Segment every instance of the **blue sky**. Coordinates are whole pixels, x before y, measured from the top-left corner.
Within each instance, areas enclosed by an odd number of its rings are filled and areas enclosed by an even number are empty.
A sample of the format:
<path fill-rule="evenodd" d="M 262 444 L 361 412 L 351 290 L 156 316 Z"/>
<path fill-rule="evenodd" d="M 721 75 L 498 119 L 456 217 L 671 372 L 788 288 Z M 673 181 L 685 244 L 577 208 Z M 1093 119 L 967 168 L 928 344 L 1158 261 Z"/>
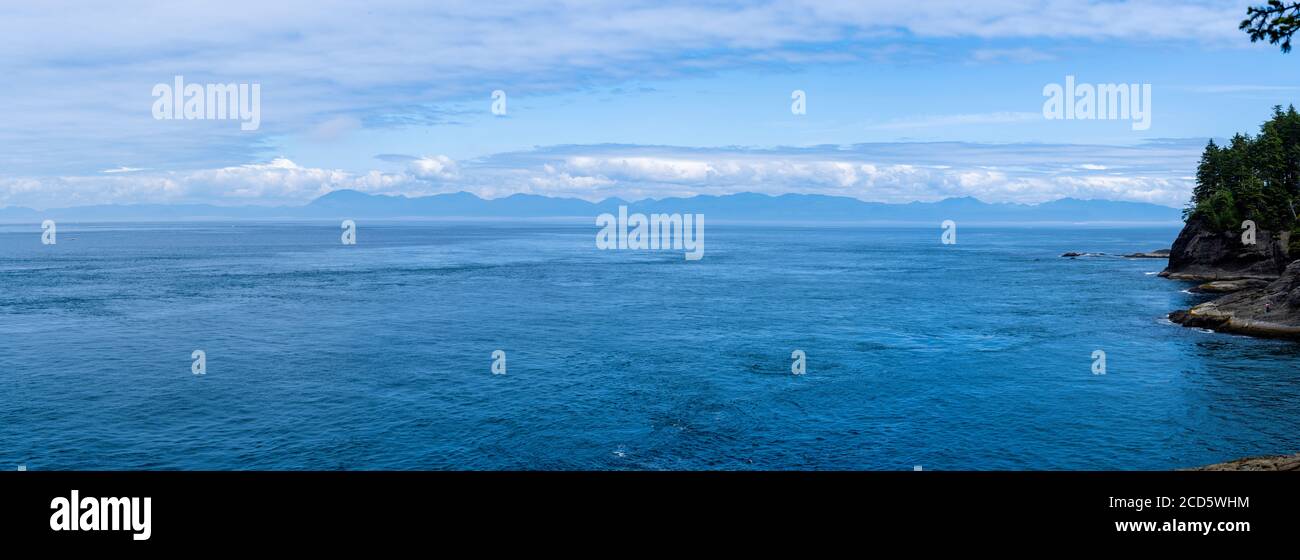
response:
<path fill-rule="evenodd" d="M 1035 203 L 1068 196 L 1182 205 L 1190 192 L 1196 159 L 1207 138 L 1255 130 L 1274 104 L 1292 104 L 1300 93 L 1300 56 L 1251 42 L 1236 28 L 1250 2 L 1198 2 L 1003 0 L 907 2 L 839 2 L 434 2 L 227 2 L 194 5 L 129 1 L 94 7 L 36 3 L 0 7 L 1 102 L 8 109 L 0 124 L 0 206 L 52 207 L 98 203 L 300 204 L 338 188 L 414 196 L 463 190 L 491 198 L 521 192 L 596 200 L 742 192 L 835 194 L 891 203 L 971 195 L 986 201 Z M 178 75 L 193 83 L 256 83 L 262 88 L 260 128 L 243 132 L 235 121 L 156 120 L 151 88 Z M 1136 131 L 1127 120 L 1050 120 L 1043 117 L 1043 88 L 1069 75 L 1084 83 L 1151 83 L 1151 127 Z M 807 114 L 791 114 L 793 90 L 807 92 Z M 493 115 L 491 91 L 507 94 L 507 114 Z"/>

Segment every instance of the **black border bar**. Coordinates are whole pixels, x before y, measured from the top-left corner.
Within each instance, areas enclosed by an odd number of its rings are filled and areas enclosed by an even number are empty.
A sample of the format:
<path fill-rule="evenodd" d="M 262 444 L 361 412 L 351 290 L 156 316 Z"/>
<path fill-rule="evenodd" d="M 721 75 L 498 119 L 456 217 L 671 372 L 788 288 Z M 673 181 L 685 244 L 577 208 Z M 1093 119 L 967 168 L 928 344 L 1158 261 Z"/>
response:
<path fill-rule="evenodd" d="M 531 542 L 590 543 L 599 535 L 639 540 L 667 534 L 708 536 L 733 525 L 753 527 L 748 538 L 771 538 L 796 530 L 898 543 L 947 538 L 1002 543 L 1051 538 L 1076 542 L 1240 544 L 1291 537 L 1300 518 L 1300 483 L 1289 473 L 1245 472 L 908 472 L 10 472 L 0 473 L 0 494 L 4 495 L 0 529 L 7 541 L 49 546 L 89 544 L 155 548 L 217 542 L 233 545 L 267 542 L 310 545 L 467 539 L 473 534 L 494 542 L 506 535 Z M 150 539 L 136 542 L 128 531 L 52 531 L 50 502 L 75 490 L 83 497 L 150 497 Z M 1117 532 L 1116 521 L 1249 522 L 1249 531 L 1200 533 L 1187 531 Z M 1115 498 L 1152 502 L 1140 510 Z"/>

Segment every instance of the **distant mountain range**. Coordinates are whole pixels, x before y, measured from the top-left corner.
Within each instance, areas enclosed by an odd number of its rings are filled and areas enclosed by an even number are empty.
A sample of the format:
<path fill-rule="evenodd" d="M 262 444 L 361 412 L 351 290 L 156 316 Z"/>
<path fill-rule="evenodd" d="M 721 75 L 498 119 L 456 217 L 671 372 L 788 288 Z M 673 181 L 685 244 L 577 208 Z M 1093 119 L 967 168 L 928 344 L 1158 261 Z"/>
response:
<path fill-rule="evenodd" d="M 334 191 L 302 206 L 220 206 L 196 204 L 172 205 L 148 204 L 83 206 L 39 211 L 20 207 L 0 208 L 0 222 L 39 222 L 45 219 L 77 221 L 177 221 L 202 220 L 350 219 L 547 218 L 579 218 L 589 220 L 602 213 L 616 213 L 619 205 L 629 206 L 629 212 L 702 214 L 715 222 L 829 222 L 932 223 L 947 220 L 976 223 L 1055 222 L 1059 223 L 1140 222 L 1182 223 L 1180 209 L 1145 203 L 1065 198 L 1040 204 L 985 203 L 971 197 L 902 204 L 879 203 L 838 196 L 795 194 L 775 196 L 747 193 L 718 196 L 701 195 L 687 198 L 648 199 L 631 202 L 613 198 L 594 203 L 578 199 L 519 194 L 497 199 L 486 199 L 464 192 L 410 198 L 402 196 L 372 195 L 350 190 Z"/>

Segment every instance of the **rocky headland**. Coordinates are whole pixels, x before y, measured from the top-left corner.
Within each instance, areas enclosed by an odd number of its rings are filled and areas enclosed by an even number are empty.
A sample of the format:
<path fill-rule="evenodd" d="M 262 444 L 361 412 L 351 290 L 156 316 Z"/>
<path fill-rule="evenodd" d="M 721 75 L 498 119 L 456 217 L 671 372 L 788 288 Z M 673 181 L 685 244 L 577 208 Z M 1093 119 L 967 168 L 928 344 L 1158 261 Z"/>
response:
<path fill-rule="evenodd" d="M 1171 280 L 1198 282 L 1197 292 L 1222 295 L 1188 309 L 1171 312 L 1168 319 L 1181 325 L 1252 336 L 1300 340 L 1300 237 L 1293 247 L 1292 235 L 1300 236 L 1300 156 L 1300 113 L 1293 107 L 1274 106 L 1273 116 L 1260 127 L 1258 135 L 1236 134 L 1223 147 L 1209 140 L 1198 164 L 1190 204 L 1184 212 L 1185 224 L 1171 247 L 1168 265 L 1160 275 Z M 1289 456 L 1255 457 L 1201 467 L 1193 470 L 1249 470 L 1300 471 L 1300 454 Z"/>
<path fill-rule="evenodd" d="M 1258 232 L 1254 244 L 1244 243 L 1241 235 L 1235 232 L 1215 232 L 1206 221 L 1193 216 L 1187 223 L 1171 248 L 1169 266 L 1159 275 L 1176 280 L 1204 282 L 1191 290 L 1196 292 L 1226 294 L 1188 309 L 1169 313 L 1169 320 L 1187 327 L 1197 327 L 1252 336 L 1300 340 L 1300 259 L 1293 262 L 1289 252 L 1289 232 Z M 1300 453 L 1287 456 L 1253 457 L 1187 469 L 1197 471 L 1285 471 L 1300 472 Z"/>
<path fill-rule="evenodd" d="M 1159 275 L 1172 279 L 1205 282 L 1251 279 L 1273 280 L 1279 277 L 1290 261 L 1287 249 L 1290 238 L 1289 232 L 1272 232 L 1265 230 L 1257 230 L 1254 244 L 1243 244 L 1241 232 L 1215 230 L 1204 217 L 1192 216 L 1174 242 L 1168 255 L 1169 265 Z"/>
<path fill-rule="evenodd" d="M 1216 232 L 1204 220 L 1194 216 L 1188 221 L 1172 247 L 1168 266 L 1160 275 L 1171 279 L 1204 282 L 1192 290 L 1205 293 L 1221 293 L 1225 295 L 1187 310 L 1174 311 L 1168 316 L 1171 321 L 1186 326 L 1263 337 L 1300 339 L 1300 261 L 1292 262 L 1289 252 L 1289 232 L 1273 232 L 1258 230 L 1255 244 L 1244 243 L 1239 232 Z"/>

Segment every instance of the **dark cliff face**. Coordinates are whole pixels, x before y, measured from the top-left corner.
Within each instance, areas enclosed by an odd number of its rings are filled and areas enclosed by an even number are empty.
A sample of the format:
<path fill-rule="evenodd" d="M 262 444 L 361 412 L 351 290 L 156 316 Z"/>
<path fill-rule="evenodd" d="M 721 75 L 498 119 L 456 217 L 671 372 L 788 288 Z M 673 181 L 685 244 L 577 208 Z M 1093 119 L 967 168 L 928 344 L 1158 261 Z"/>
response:
<path fill-rule="evenodd" d="M 1172 246 L 1168 266 L 1160 275 L 1175 279 L 1207 281 L 1249 278 L 1272 279 L 1279 277 L 1290 261 L 1287 251 L 1289 240 L 1289 232 L 1274 232 L 1256 229 L 1256 243 L 1250 246 L 1242 242 L 1241 231 L 1218 232 L 1213 230 L 1205 219 L 1193 216 L 1187 223 Z"/>
<path fill-rule="evenodd" d="M 1217 281 L 1231 279 L 1268 279 L 1266 286 L 1261 282 L 1215 282 L 1216 286 L 1232 284 L 1231 293 L 1188 310 L 1171 313 L 1169 319 L 1183 325 L 1256 336 L 1300 339 L 1300 260 L 1291 263 L 1287 251 L 1289 232 L 1275 233 L 1258 229 L 1254 246 L 1243 244 L 1240 232 L 1216 232 L 1202 219 L 1194 217 L 1186 225 L 1172 246 L 1169 265 L 1161 275 L 1180 280 Z"/>
<path fill-rule="evenodd" d="M 1264 287 L 1245 289 L 1196 306 L 1190 310 L 1171 313 L 1169 317 L 1172 321 L 1191 327 L 1201 327 L 1221 331 L 1260 336 L 1299 339 L 1300 335 L 1300 260 L 1290 264 L 1278 278 Z"/>

